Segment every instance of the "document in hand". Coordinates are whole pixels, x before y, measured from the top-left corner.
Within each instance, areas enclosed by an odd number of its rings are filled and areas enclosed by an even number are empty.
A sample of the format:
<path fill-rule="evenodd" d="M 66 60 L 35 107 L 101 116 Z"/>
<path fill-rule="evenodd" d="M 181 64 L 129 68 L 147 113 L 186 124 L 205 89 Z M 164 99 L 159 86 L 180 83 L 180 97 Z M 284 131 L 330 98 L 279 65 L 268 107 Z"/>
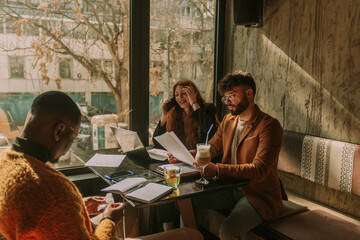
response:
<path fill-rule="evenodd" d="M 172 191 L 172 187 L 161 184 L 149 182 L 144 178 L 140 177 L 136 177 L 132 178 L 128 178 L 106 188 L 102 189 L 102 191 L 116 193 L 120 194 L 129 199 L 132 199 L 141 202 L 149 203 L 154 201 L 164 196 L 168 193 Z"/>
<path fill-rule="evenodd" d="M 190 165 L 192 165 L 195 161 L 194 157 L 193 157 L 185 146 L 179 139 L 174 132 L 167 132 L 159 136 L 155 137 L 154 137 L 161 145 L 177 159 Z"/>

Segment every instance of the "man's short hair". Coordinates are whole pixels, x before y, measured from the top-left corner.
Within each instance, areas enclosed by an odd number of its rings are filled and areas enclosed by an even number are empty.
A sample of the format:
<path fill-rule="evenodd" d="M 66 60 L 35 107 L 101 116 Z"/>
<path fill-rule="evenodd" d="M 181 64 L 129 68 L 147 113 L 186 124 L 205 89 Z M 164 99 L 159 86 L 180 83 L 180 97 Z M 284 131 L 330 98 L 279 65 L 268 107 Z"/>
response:
<path fill-rule="evenodd" d="M 254 97 L 255 96 L 256 90 L 256 85 L 254 80 L 250 73 L 243 71 L 239 70 L 232 73 L 229 73 L 222 78 L 218 84 L 218 90 L 220 94 L 220 95 L 224 95 L 225 92 L 232 90 L 233 87 L 240 86 L 245 86 L 251 88 L 253 92 Z"/>
<path fill-rule="evenodd" d="M 78 121 L 81 116 L 81 112 L 75 102 L 66 94 L 62 92 L 58 91 L 48 91 L 41 94 L 35 98 L 32 104 L 31 109 L 31 113 L 35 115 L 40 111 L 45 111 L 48 113 L 63 117 L 69 120 L 74 123 Z"/>

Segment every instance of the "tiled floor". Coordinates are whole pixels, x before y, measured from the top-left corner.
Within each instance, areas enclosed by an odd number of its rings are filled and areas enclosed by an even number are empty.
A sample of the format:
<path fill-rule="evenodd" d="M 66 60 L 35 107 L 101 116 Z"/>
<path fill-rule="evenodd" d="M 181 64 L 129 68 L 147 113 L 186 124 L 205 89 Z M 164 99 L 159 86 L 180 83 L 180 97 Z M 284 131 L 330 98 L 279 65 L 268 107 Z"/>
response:
<path fill-rule="evenodd" d="M 341 213 L 328 208 L 306 199 L 300 197 L 289 192 L 287 192 L 287 193 L 289 200 L 290 200 L 296 203 L 307 206 L 310 210 L 319 209 L 321 209 L 330 213 L 343 219 L 358 225 L 360 225 L 360 219 L 355 218 Z"/>

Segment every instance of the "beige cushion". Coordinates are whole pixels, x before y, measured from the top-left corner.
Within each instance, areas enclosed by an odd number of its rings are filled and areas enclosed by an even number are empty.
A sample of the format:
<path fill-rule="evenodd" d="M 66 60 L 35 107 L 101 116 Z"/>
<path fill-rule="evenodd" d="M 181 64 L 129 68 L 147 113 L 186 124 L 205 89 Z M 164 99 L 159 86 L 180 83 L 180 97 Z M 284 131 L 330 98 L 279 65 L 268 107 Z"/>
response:
<path fill-rule="evenodd" d="M 318 209 L 317 210 L 309 211 L 303 213 L 288 217 L 284 219 L 271 224 L 269 225 L 277 231 L 295 240 L 311 240 L 309 239 L 324 240 L 334 239 L 349 240 L 360 239 L 360 226 L 342 219 L 334 215 L 322 210 Z"/>

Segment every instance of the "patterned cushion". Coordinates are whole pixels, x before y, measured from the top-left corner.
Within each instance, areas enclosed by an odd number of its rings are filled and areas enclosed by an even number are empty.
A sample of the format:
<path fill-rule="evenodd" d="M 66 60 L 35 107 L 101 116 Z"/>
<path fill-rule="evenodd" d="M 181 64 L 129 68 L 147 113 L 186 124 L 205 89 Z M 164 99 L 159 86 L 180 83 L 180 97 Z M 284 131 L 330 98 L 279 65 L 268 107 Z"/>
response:
<path fill-rule="evenodd" d="M 352 193 L 352 194 L 360 196 L 360 145 L 358 145 L 322 138 L 310 136 L 300 133 L 284 130 L 284 135 L 282 148 L 280 152 L 278 166 L 279 170 L 299 176 L 301 176 L 311 181 L 320 183 L 326 186 L 336 189 Z M 327 166 L 330 162 L 336 171 L 335 176 L 328 173 L 335 174 Z M 306 149 L 312 149 L 306 153 Z M 314 139 L 316 139 L 316 143 L 314 143 Z"/>
<path fill-rule="evenodd" d="M 351 193 L 354 154 L 356 145 L 354 144 L 317 137 L 306 135 L 303 141 L 302 149 L 301 172 L 300 176 L 313 182 L 316 182 L 334 189 Z"/>

